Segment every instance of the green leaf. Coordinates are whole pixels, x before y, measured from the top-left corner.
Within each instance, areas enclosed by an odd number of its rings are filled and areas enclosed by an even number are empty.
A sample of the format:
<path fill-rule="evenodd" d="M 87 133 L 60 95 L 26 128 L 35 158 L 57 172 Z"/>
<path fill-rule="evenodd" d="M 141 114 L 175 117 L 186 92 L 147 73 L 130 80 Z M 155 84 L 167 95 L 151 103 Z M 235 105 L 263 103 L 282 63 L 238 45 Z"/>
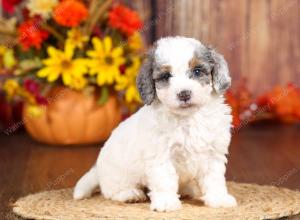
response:
<path fill-rule="evenodd" d="M 104 86 L 101 88 L 101 91 L 100 96 L 97 102 L 99 105 L 104 105 L 107 101 L 109 96 L 109 92 L 108 87 Z"/>

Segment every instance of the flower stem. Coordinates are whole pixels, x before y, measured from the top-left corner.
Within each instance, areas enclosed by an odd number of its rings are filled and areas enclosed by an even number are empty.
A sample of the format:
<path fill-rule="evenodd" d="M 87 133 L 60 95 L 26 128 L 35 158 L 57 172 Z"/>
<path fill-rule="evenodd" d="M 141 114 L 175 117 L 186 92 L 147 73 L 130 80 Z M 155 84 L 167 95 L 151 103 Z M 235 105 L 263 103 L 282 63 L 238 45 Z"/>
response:
<path fill-rule="evenodd" d="M 94 27 L 99 19 L 101 15 L 103 15 L 107 9 L 111 6 L 112 2 L 112 0 L 106 0 L 103 2 L 98 0 L 94 0 L 91 2 L 90 13 L 89 18 L 85 27 L 85 30 L 88 36 L 90 36 Z M 100 1 L 100 6 L 99 4 Z M 98 5 L 97 3 L 98 1 Z"/>
<path fill-rule="evenodd" d="M 12 36 L 16 36 L 17 35 L 15 31 L 8 30 L 2 29 L 0 27 L 0 34 Z"/>
<path fill-rule="evenodd" d="M 62 35 L 59 33 L 53 28 L 45 23 L 41 23 L 40 26 L 44 29 L 48 31 L 50 33 L 62 43 L 64 43 L 64 39 L 63 35 Z"/>

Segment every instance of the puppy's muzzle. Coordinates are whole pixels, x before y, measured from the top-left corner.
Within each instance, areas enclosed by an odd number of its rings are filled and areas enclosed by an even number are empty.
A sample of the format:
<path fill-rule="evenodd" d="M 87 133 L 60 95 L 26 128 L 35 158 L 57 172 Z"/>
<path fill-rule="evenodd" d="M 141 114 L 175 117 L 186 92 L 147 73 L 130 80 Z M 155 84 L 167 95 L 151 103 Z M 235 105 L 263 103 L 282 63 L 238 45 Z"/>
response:
<path fill-rule="evenodd" d="M 189 90 L 183 90 L 177 94 L 178 99 L 181 101 L 186 102 L 190 100 L 191 98 L 191 94 L 193 93 Z"/>

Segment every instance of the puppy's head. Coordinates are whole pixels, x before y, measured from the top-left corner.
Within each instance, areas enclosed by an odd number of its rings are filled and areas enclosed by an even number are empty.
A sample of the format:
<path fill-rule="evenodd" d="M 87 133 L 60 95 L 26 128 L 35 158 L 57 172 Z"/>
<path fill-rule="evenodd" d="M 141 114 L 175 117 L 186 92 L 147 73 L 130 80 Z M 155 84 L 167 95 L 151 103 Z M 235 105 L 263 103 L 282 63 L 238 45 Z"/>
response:
<path fill-rule="evenodd" d="M 185 115 L 195 111 L 208 102 L 215 95 L 222 95 L 226 89 L 230 86 L 231 82 L 227 64 L 222 55 L 210 48 L 205 46 L 195 39 L 182 37 L 168 37 L 159 40 L 149 52 L 147 58 L 144 62 L 137 80 L 137 84 L 141 97 L 145 104 L 149 105 L 156 99 L 169 108 L 169 110 L 176 114 Z"/>

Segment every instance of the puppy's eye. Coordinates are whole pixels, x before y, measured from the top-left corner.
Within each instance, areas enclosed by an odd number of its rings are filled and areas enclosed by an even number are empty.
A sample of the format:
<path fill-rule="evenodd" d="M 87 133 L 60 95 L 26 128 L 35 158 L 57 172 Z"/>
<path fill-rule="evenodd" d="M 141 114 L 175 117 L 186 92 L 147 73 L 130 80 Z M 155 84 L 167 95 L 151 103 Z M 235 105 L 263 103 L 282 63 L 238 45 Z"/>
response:
<path fill-rule="evenodd" d="M 195 67 L 193 70 L 193 72 L 194 76 L 199 77 L 204 73 L 203 69 L 200 67 Z"/>
<path fill-rule="evenodd" d="M 159 81 L 163 81 L 167 82 L 168 81 L 170 77 L 172 77 L 171 73 L 167 72 L 160 74 L 158 78 L 155 80 Z"/>

